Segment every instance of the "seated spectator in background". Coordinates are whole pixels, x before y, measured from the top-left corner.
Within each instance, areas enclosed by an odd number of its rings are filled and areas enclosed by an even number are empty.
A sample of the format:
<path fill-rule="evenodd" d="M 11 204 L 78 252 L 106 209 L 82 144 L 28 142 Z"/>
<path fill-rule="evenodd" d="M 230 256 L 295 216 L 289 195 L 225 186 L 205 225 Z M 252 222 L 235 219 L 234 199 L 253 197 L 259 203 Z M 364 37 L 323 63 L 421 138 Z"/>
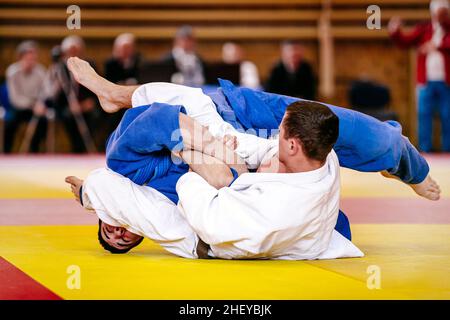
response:
<path fill-rule="evenodd" d="M 316 80 L 312 68 L 308 62 L 304 61 L 303 57 L 304 53 L 304 48 L 299 42 L 291 41 L 284 41 L 281 46 L 281 60 L 272 69 L 268 80 L 265 89 L 270 92 L 297 97 L 310 100 L 315 100 L 316 96 Z"/>
<path fill-rule="evenodd" d="M 83 39 L 78 36 L 69 36 L 64 38 L 61 44 L 61 57 L 54 57 L 55 61 L 49 69 L 45 83 L 45 94 L 43 99 L 47 107 L 55 109 L 57 119 L 62 120 L 71 143 L 73 153 L 82 153 L 88 151 L 95 151 L 95 145 L 91 134 L 92 130 L 95 126 L 94 120 L 99 113 L 96 96 L 90 91 L 73 80 L 67 68 L 66 62 L 69 57 L 83 57 L 85 45 Z"/>
<path fill-rule="evenodd" d="M 136 50 L 136 40 L 134 35 L 130 33 L 124 33 L 117 36 L 113 45 L 112 56 L 106 60 L 104 67 L 105 78 L 114 83 L 126 85 L 134 85 L 138 83 L 139 72 L 141 65 L 141 56 Z M 98 144 L 100 151 L 104 151 L 104 142 L 109 135 L 118 125 L 123 115 L 124 111 L 119 112 L 112 114 L 107 114 L 101 110 L 103 122 L 99 133 L 101 136 L 100 140 Z"/>
<path fill-rule="evenodd" d="M 136 52 L 135 45 L 135 36 L 130 33 L 123 33 L 116 37 L 114 42 L 112 56 L 105 63 L 104 69 L 105 73 L 105 78 L 114 83 L 128 85 L 133 85 L 137 84 L 138 73 L 140 61 L 140 55 Z"/>
<path fill-rule="evenodd" d="M 391 38 L 397 45 L 403 48 L 407 48 L 414 47 L 418 49 L 417 60 L 417 77 L 418 131 L 419 149 L 424 152 L 429 152 L 433 151 L 432 141 L 433 119 L 436 110 L 439 112 L 441 122 L 442 146 L 442 151 L 446 152 L 450 152 L 450 3 L 446 0 L 431 0 L 430 5 L 431 20 L 418 24 L 409 32 L 404 30 L 402 20 L 398 17 L 392 17 L 388 26 L 388 30 Z"/>
<path fill-rule="evenodd" d="M 192 27 L 188 26 L 182 26 L 177 31 L 175 36 L 173 48 L 171 52 L 167 54 L 162 58 L 162 62 L 174 66 L 174 69 L 178 71 L 172 77 L 172 82 L 179 84 L 198 87 L 204 85 L 205 81 L 205 65 L 202 59 L 198 55 L 195 50 L 196 42 Z"/>
<path fill-rule="evenodd" d="M 260 88 L 260 82 L 258 70 L 256 66 L 253 62 L 244 60 L 244 52 L 241 46 L 232 42 L 228 42 L 223 45 L 222 50 L 222 59 L 224 63 L 229 64 L 240 64 L 240 85 L 246 87 L 257 89 Z"/>
<path fill-rule="evenodd" d="M 43 116 L 45 115 L 45 106 L 39 102 L 38 98 L 40 94 L 45 76 L 45 69 L 42 65 L 38 63 L 38 47 L 36 42 L 28 40 L 19 44 L 17 48 L 17 53 L 18 61 L 9 66 L 6 71 L 6 79 L 9 96 L 12 109 L 8 110 L 8 120 L 6 124 L 5 141 L 5 152 L 11 152 L 16 134 L 20 124 L 24 122 L 28 123 L 34 114 L 40 117 L 35 133 L 31 141 L 31 152 L 38 152 L 40 143 L 46 134 L 46 120 Z"/>

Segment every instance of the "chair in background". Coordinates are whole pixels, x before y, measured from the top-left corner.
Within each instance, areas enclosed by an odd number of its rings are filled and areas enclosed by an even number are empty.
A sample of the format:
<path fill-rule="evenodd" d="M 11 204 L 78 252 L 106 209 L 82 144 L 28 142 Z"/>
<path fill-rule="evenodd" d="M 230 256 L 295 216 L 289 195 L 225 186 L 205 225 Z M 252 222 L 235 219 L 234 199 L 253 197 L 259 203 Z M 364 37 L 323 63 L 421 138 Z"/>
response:
<path fill-rule="evenodd" d="M 138 71 L 138 83 L 145 84 L 143 83 L 158 82 L 171 82 L 173 75 L 177 72 L 173 65 L 161 62 L 149 61 L 142 63 Z"/>
<path fill-rule="evenodd" d="M 240 82 L 240 64 L 228 64 L 221 62 L 216 63 L 210 63 L 206 64 L 205 69 L 205 84 L 209 85 L 213 85 L 217 86 L 218 84 L 217 78 L 221 78 L 226 79 L 238 85 Z"/>
<path fill-rule="evenodd" d="M 350 105 L 355 110 L 372 116 L 382 121 L 391 120 L 398 121 L 398 115 L 393 111 L 389 110 L 389 106 L 391 99 L 390 91 L 388 87 L 370 80 L 354 80 L 351 85 L 348 94 Z"/>

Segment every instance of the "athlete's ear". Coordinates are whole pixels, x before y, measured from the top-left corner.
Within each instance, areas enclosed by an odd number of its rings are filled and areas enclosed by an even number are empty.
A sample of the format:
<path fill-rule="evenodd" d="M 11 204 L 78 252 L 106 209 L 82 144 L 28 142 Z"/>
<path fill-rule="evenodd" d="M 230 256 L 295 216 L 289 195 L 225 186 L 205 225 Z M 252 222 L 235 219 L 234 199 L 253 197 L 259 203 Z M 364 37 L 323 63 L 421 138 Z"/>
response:
<path fill-rule="evenodd" d="M 295 139 L 290 139 L 290 143 L 288 144 L 290 144 L 289 148 L 291 151 L 294 150 L 295 146 Z"/>
<path fill-rule="evenodd" d="M 299 142 L 297 139 L 293 138 L 289 138 L 288 141 L 289 147 L 288 152 L 290 156 L 292 156 L 296 155 L 299 151 L 301 147 Z"/>

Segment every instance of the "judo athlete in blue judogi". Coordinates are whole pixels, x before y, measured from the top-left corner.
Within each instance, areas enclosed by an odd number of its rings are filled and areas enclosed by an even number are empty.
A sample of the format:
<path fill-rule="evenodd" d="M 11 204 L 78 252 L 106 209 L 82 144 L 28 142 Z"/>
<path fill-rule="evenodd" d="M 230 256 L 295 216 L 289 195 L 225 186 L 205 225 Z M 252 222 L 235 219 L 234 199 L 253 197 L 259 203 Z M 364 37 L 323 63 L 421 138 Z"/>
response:
<path fill-rule="evenodd" d="M 182 163 L 175 164 L 171 160 L 171 150 L 176 146 L 183 148 L 183 140 L 181 136 L 174 139 L 173 132 L 180 129 L 179 118 L 181 113 L 185 113 L 209 129 L 214 136 L 232 135 L 237 137 L 238 143 L 236 153 L 247 162 L 250 169 L 257 169 L 265 160 L 267 154 L 275 156 L 277 152 L 277 140 L 260 138 L 257 134 L 269 130 L 275 130 L 279 127 L 287 106 L 301 99 L 236 87 L 230 81 L 220 80 L 220 88 L 215 92 L 206 95 L 199 89 L 190 88 L 164 83 L 156 83 L 144 85 L 132 91 L 132 95 L 116 102 L 104 95 L 109 90 L 118 91 L 122 87 L 99 82 L 87 65 L 79 59 L 72 62 L 71 70 L 81 83 L 97 94 L 106 110 L 114 104 L 126 107 L 131 105 L 138 106 L 126 112 L 122 121 L 107 143 L 107 161 L 108 167 L 139 185 L 145 184 L 159 191 L 175 203 L 178 199 L 175 187 L 178 181 L 188 170 L 188 166 Z M 439 188 L 429 176 L 429 168 L 425 160 L 402 134 L 400 125 L 395 122 L 382 122 L 360 113 L 339 107 L 327 105 L 339 119 L 339 136 L 334 148 L 341 166 L 365 172 L 385 171 L 412 186 L 417 193 L 432 200 L 439 199 Z M 336 224 L 336 231 L 350 240 L 350 231 L 348 221 L 341 211 Z M 91 75 L 85 78 L 79 76 L 80 71 Z M 251 130 L 256 136 L 242 133 Z"/>

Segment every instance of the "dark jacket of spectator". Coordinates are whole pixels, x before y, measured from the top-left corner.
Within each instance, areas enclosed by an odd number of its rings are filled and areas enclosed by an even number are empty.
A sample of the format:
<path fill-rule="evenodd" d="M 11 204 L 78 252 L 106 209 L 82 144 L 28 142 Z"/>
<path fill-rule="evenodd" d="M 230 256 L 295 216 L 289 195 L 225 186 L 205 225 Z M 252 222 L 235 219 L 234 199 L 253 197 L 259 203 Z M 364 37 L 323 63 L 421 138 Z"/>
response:
<path fill-rule="evenodd" d="M 114 57 L 110 57 L 105 63 L 104 70 L 105 74 L 105 78 L 114 83 L 118 83 L 131 84 L 131 82 L 137 83 L 138 76 L 141 59 L 139 54 L 136 54 L 129 65 L 125 67 L 118 59 Z"/>
<path fill-rule="evenodd" d="M 295 73 L 289 72 L 281 61 L 275 65 L 271 72 L 265 87 L 266 91 L 286 95 L 302 98 L 310 100 L 315 100 L 316 96 L 316 80 L 312 68 L 309 63 L 302 61 L 298 67 Z"/>

